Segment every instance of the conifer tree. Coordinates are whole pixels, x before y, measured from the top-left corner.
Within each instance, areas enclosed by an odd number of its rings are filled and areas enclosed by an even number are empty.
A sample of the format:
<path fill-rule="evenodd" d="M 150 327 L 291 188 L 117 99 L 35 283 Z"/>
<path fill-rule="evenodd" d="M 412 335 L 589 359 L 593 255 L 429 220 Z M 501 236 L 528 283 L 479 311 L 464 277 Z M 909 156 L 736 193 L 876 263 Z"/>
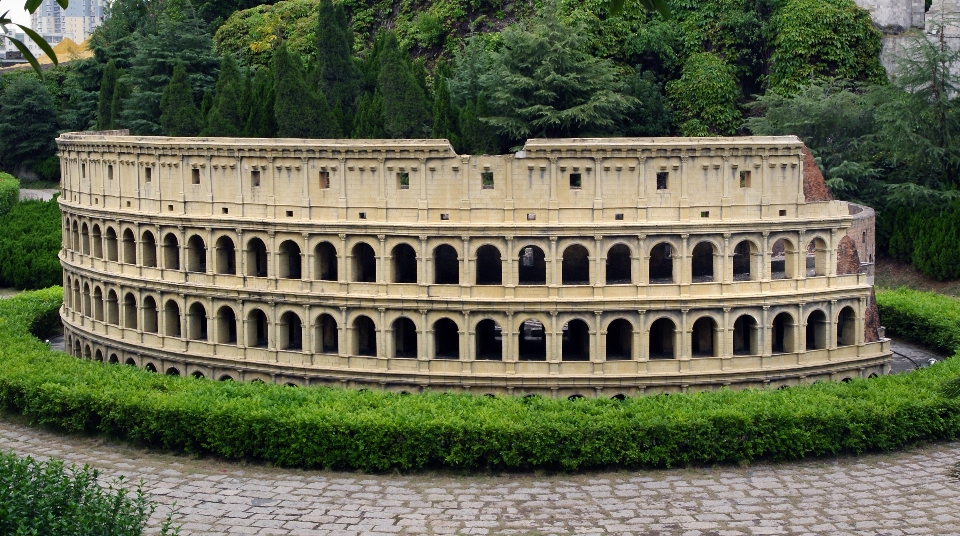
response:
<path fill-rule="evenodd" d="M 203 94 L 200 109 L 202 119 L 204 124 L 206 124 L 206 120 L 208 116 L 209 112 L 212 107 L 213 99 L 213 93 L 210 89 L 203 92 Z"/>
<path fill-rule="evenodd" d="M 231 55 L 227 54 L 221 59 L 220 71 L 210 109 L 206 117 L 206 126 L 201 133 L 205 136 L 236 137 L 242 136 L 249 111 L 243 102 L 244 82 L 236 62 Z"/>
<path fill-rule="evenodd" d="M 457 113 L 452 104 L 448 85 L 449 68 L 445 61 L 441 60 L 434 71 L 434 83 L 433 126 L 432 137 L 437 138 L 447 138 L 458 152 L 462 151 L 464 148 L 457 125 Z"/>
<path fill-rule="evenodd" d="M 35 162 L 48 158 L 56 152 L 57 123 L 54 102 L 45 86 L 34 76 L 16 78 L 5 87 L 0 99 L 0 153 L 4 165 L 12 171 L 29 166 Z"/>
<path fill-rule="evenodd" d="M 114 61 L 110 60 L 104 69 L 101 82 L 98 100 L 97 117 L 97 130 L 109 130 L 114 128 L 114 120 L 112 114 L 112 103 L 118 77 L 119 73 Z"/>
<path fill-rule="evenodd" d="M 429 130 L 429 122 L 432 116 L 424 91 L 413 72 L 408 54 L 400 50 L 396 36 L 391 32 L 386 35 L 380 57 L 380 71 L 378 79 L 378 87 L 383 99 L 383 126 L 385 134 L 392 138 L 408 138 L 425 137 Z"/>
<path fill-rule="evenodd" d="M 245 129 L 245 136 L 250 137 L 267 138 L 276 136 L 277 127 L 274 109 L 275 105 L 274 92 L 274 79 L 273 74 L 269 67 L 259 67 L 256 72 L 252 81 L 250 105 L 250 112 Z"/>
<path fill-rule="evenodd" d="M 317 29 L 315 33 L 317 41 L 316 73 L 318 89 L 326 97 L 328 106 L 332 108 L 339 104 L 349 110 L 355 103 L 360 80 L 360 72 L 352 56 L 353 36 L 351 27 L 341 4 L 334 5 L 331 0 L 321 0 L 318 7 Z"/>
<path fill-rule="evenodd" d="M 300 59 L 289 52 L 285 44 L 281 44 L 274 53 L 272 69 L 274 73 L 275 87 L 275 101 L 274 108 L 277 125 L 277 137 L 314 138 L 336 137 L 339 130 L 329 109 L 324 96 L 308 86 Z"/>
<path fill-rule="evenodd" d="M 382 139 L 386 137 L 383 128 L 383 99 L 379 92 L 365 93 L 360 99 L 357 109 L 356 119 L 352 137 L 358 139 Z"/>
<path fill-rule="evenodd" d="M 111 101 L 111 110 L 110 114 L 113 120 L 113 128 L 120 128 L 125 126 L 123 118 L 124 107 L 126 102 L 131 96 L 132 91 L 129 83 L 127 79 L 121 75 L 117 81 Z"/>
<path fill-rule="evenodd" d="M 461 140 L 462 148 L 457 148 L 458 152 L 463 152 L 469 154 L 495 154 L 500 152 L 499 139 L 492 127 L 480 119 L 490 116 L 485 97 L 482 93 L 473 101 L 469 101 L 460 109 L 458 121 L 459 129 L 462 134 Z"/>
<path fill-rule="evenodd" d="M 168 136 L 195 136 L 200 132 L 201 122 L 201 115 L 194 102 L 189 77 L 183 64 L 178 62 L 174 68 L 170 82 L 164 90 L 161 99 L 160 106 L 161 112 L 160 121 L 164 134 Z"/>

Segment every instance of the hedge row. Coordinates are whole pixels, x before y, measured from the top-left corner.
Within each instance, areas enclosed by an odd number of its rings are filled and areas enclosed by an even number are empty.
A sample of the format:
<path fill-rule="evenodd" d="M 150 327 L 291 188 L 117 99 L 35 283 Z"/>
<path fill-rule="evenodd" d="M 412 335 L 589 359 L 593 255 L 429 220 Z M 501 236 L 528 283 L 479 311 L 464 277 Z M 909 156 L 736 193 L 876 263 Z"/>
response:
<path fill-rule="evenodd" d="M 50 201 L 29 200 L 16 203 L 8 213 L 0 217 L 0 287 L 15 287 L 19 289 L 36 289 L 62 284 L 62 273 L 58 254 L 61 248 L 62 237 L 61 228 L 61 215 L 56 197 Z"/>
<path fill-rule="evenodd" d="M 897 290 L 877 292 L 877 301 L 882 321 L 887 328 L 887 334 L 899 337 L 909 341 L 922 344 L 946 354 L 951 355 L 960 351 L 960 300 L 931 292 L 920 292 L 902 288 Z"/>
<path fill-rule="evenodd" d="M 6 215 L 19 200 L 20 188 L 20 183 L 18 179 L 7 173 L 0 172 L 0 216 Z"/>
<path fill-rule="evenodd" d="M 823 383 L 780 390 L 719 391 L 699 394 L 639 397 L 627 400 L 490 397 L 434 393 L 415 395 L 323 388 L 296 388 L 255 383 L 217 382 L 160 375 L 129 367 L 80 360 L 51 350 L 29 334 L 32 323 L 60 305 L 61 289 L 51 288 L 0 301 L 0 405 L 43 423 L 74 431 L 104 433 L 159 448 L 225 457 L 259 459 L 283 466 L 346 468 L 374 471 L 443 467 L 459 469 L 576 469 L 743 462 L 760 459 L 779 460 L 900 448 L 924 440 L 957 438 L 960 433 L 960 400 L 944 399 L 937 390 L 945 378 L 960 375 L 960 359 L 948 360 L 913 373 L 844 383 Z M 928 322 L 925 329 L 937 331 L 957 325 Z M 899 306 L 881 294 L 886 311 Z M 938 340 L 953 340 L 938 333 Z"/>

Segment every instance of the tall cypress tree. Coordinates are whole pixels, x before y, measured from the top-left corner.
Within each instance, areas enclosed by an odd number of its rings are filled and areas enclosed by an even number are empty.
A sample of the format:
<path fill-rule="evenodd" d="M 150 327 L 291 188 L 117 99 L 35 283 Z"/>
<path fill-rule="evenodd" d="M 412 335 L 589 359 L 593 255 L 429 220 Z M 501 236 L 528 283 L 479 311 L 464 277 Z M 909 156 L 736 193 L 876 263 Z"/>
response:
<path fill-rule="evenodd" d="M 383 98 L 384 128 L 386 135 L 392 138 L 407 138 L 424 137 L 428 134 L 430 121 L 432 114 L 423 89 L 412 71 L 409 55 L 399 49 L 398 42 L 395 33 L 391 32 L 386 35 L 380 57 L 380 71 L 378 79 L 379 91 Z"/>
<path fill-rule="evenodd" d="M 343 107 L 344 111 L 349 111 L 354 106 L 360 83 L 360 73 L 352 55 L 353 38 L 352 30 L 343 7 L 339 4 L 334 5 L 331 0 L 321 0 L 318 7 L 318 20 L 315 34 L 317 41 L 316 71 L 318 88 L 326 98 L 328 106 L 332 108 L 339 105 Z"/>
<path fill-rule="evenodd" d="M 276 117 L 274 111 L 275 104 L 274 91 L 274 79 L 273 74 L 269 67 L 259 67 L 254 75 L 252 83 L 250 105 L 250 111 L 245 130 L 245 136 L 265 138 L 274 137 L 277 131 Z"/>
<path fill-rule="evenodd" d="M 458 152 L 464 148 L 457 125 L 458 120 L 457 113 L 451 102 L 451 98 L 448 85 L 449 68 L 445 61 L 441 59 L 434 72 L 434 81 L 433 126 L 432 137 L 437 138 L 447 138 Z"/>
<path fill-rule="evenodd" d="M 127 126 L 123 117 L 126 102 L 131 96 L 132 92 L 131 87 L 127 79 L 121 75 L 118 79 L 115 87 L 111 102 L 111 110 L 110 114 L 112 118 L 112 124 L 113 128 L 119 128 Z"/>
<path fill-rule="evenodd" d="M 281 44 L 274 53 L 272 69 L 274 73 L 275 87 L 275 100 L 274 109 L 277 125 L 277 137 L 322 138 L 336 137 L 340 131 L 330 111 L 324 96 L 308 86 L 300 59 L 289 52 L 285 44 Z"/>
<path fill-rule="evenodd" d="M 221 60 L 219 76 L 211 106 L 206 118 L 206 126 L 201 133 L 205 136 L 238 137 L 242 136 L 248 113 L 243 101 L 244 93 L 244 82 L 236 62 L 231 55 L 225 54 Z"/>
<path fill-rule="evenodd" d="M 383 128 L 383 99 L 379 92 L 366 93 L 360 98 L 357 110 L 355 125 L 352 137 L 359 139 L 381 139 L 386 137 Z"/>
<path fill-rule="evenodd" d="M 188 75 L 183 64 L 179 62 L 175 65 L 170 82 L 164 90 L 162 94 L 160 105 L 161 112 L 160 121 L 164 134 L 168 136 L 195 136 L 200 132 L 201 122 L 201 115 L 193 100 L 193 94 Z"/>
<path fill-rule="evenodd" d="M 97 130 L 109 130 L 114 128 L 114 119 L 112 113 L 112 106 L 113 98 L 119 73 L 114 61 L 110 60 L 104 69 L 99 93 L 97 113 Z"/>

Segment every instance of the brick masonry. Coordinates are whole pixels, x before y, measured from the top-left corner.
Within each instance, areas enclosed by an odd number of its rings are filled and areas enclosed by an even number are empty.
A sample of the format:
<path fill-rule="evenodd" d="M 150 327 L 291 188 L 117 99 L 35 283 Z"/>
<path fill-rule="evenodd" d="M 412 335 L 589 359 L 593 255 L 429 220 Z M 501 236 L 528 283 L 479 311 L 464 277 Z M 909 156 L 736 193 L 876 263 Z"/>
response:
<path fill-rule="evenodd" d="M 803 191 L 806 202 L 811 202 L 832 201 L 833 197 L 825 182 L 824 178 L 809 148 L 805 146 L 802 148 L 803 158 Z"/>

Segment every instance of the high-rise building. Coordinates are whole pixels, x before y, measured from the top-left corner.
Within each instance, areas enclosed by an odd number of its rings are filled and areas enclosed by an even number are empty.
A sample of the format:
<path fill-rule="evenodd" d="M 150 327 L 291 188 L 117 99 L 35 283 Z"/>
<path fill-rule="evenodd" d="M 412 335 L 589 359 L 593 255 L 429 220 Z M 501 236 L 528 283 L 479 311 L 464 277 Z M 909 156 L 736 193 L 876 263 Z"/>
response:
<path fill-rule="evenodd" d="M 46 39 L 49 44 L 55 45 L 67 37 L 78 43 L 82 43 L 103 21 L 106 4 L 105 0 L 72 0 L 65 10 L 58 5 L 56 0 L 43 0 L 41 6 L 32 14 L 31 25 L 34 30 Z"/>

